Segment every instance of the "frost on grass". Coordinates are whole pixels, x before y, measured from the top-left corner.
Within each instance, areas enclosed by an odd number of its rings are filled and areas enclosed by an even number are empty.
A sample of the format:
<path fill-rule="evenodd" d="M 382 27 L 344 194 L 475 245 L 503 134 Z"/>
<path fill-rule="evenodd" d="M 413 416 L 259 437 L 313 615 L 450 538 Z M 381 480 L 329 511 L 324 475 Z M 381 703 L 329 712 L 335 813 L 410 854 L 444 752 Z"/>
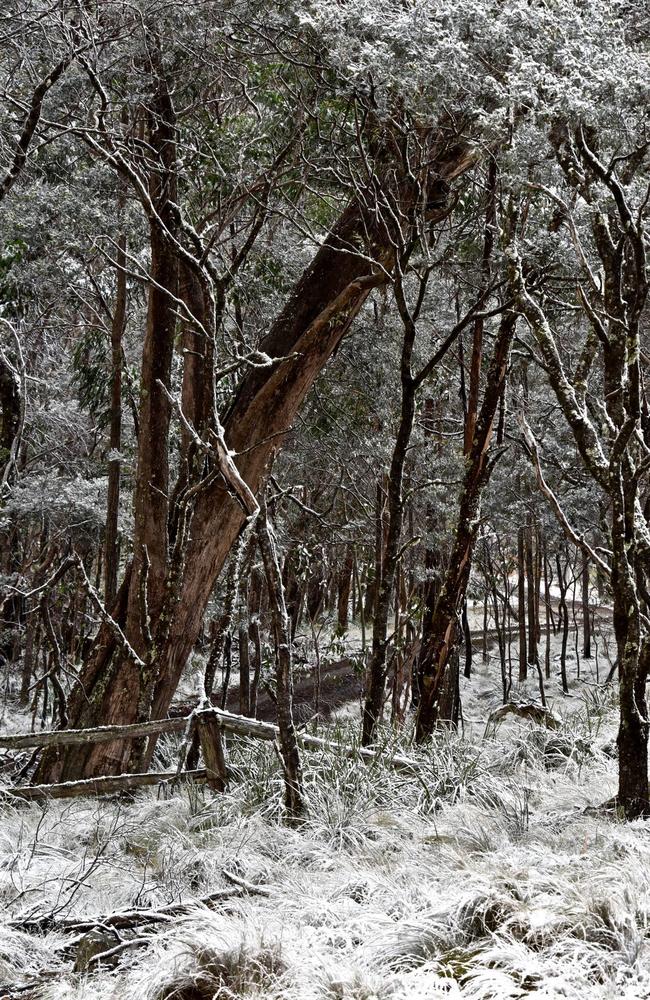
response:
<path fill-rule="evenodd" d="M 522 722 L 503 724 L 494 734 L 470 723 L 486 708 L 479 670 L 466 694 L 467 736 L 443 734 L 429 750 L 400 747 L 422 765 L 418 775 L 398 773 L 386 766 L 313 754 L 305 771 L 310 817 L 299 831 L 281 823 L 282 783 L 274 748 L 241 741 L 229 747 L 239 778 L 223 797 L 190 785 L 167 799 L 150 790 L 127 801 L 3 805 L 0 833 L 0 890 L 4 923 L 0 954 L 0 982 L 4 988 L 33 984 L 26 995 L 42 1000 L 200 1000 L 244 997 L 295 1000 L 418 1000 L 441 997 L 486 1000 L 532 996 L 573 1000 L 650 997 L 648 926 L 650 910 L 650 830 L 644 821 L 627 824 L 583 811 L 609 797 L 615 789 L 615 762 L 604 749 L 614 735 L 615 707 L 601 693 L 571 700 L 561 731 L 550 731 Z M 60 921 L 96 919 L 119 909 L 166 906 L 181 901 L 193 904 L 182 915 L 129 932 L 138 940 L 82 973 L 73 972 L 78 933 Z M 210 908 L 199 901 L 219 889 L 233 889 L 232 875 L 265 892 L 245 892 Z M 337 739 L 352 739 L 348 723 L 340 721 Z M 25 922 L 46 915 L 53 919 L 37 928 Z"/>

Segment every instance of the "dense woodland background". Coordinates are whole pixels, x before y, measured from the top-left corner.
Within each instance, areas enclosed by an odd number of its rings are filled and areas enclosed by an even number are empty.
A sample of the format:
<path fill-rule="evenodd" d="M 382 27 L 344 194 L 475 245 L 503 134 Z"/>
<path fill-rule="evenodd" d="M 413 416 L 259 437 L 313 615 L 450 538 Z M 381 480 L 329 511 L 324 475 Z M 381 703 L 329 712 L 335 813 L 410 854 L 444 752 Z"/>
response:
<path fill-rule="evenodd" d="M 11 0 L 0 13 L 0 676 L 2 682 L 0 888 L 6 913 L 0 934 L 0 996 L 203 998 L 647 997 L 648 986 L 648 675 L 650 671 L 650 442 L 647 233 L 650 193 L 650 19 L 645 2 L 361 0 L 132 0 Z"/>

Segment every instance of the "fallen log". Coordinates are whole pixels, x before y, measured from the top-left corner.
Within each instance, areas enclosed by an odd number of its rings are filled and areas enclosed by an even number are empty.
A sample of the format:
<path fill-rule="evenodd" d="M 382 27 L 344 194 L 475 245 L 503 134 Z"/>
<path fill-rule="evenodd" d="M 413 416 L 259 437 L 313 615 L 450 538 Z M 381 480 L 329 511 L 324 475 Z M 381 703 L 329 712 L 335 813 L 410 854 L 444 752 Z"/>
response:
<path fill-rule="evenodd" d="M 219 904 L 248 895 L 269 896 L 271 891 L 265 886 L 255 885 L 232 873 L 224 870 L 223 875 L 236 888 L 218 890 L 205 896 L 157 908 L 135 908 L 102 915 L 85 920 L 58 917 L 53 912 L 39 917 L 8 921 L 8 926 L 29 933 L 43 933 L 53 930 L 65 933 L 76 932 L 80 936 L 65 941 L 54 949 L 57 953 L 69 953 L 78 947 L 88 933 L 100 929 L 116 934 L 116 947 L 100 950 L 88 959 L 84 970 L 113 958 L 127 948 L 148 946 L 154 938 L 150 937 L 121 940 L 117 932 L 139 927 L 167 923 L 200 907 L 213 908 Z M 29 991 L 37 991 L 62 973 L 57 969 L 37 977 L 26 983 L 0 987 L 0 1000 L 37 994 Z"/>
<path fill-rule="evenodd" d="M 218 890 L 202 897 L 157 908 L 134 908 L 101 915 L 94 918 L 82 919 L 70 917 L 61 918 L 52 913 L 41 916 L 9 921 L 8 925 L 14 929 L 30 932 L 59 931 L 85 933 L 99 927 L 123 930 L 145 925 L 169 922 L 197 907 L 205 907 L 212 908 L 219 904 L 247 895 L 268 896 L 268 889 L 263 886 L 257 886 L 224 872 L 224 877 L 233 883 L 233 888 Z M 62 947 L 69 948 L 71 942 L 65 942 Z"/>

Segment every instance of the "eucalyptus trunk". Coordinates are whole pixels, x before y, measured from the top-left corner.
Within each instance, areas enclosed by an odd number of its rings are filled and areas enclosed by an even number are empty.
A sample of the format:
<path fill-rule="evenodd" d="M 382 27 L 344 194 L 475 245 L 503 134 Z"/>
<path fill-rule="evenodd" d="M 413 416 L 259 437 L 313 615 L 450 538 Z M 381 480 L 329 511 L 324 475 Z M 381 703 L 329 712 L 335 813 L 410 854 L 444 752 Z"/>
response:
<path fill-rule="evenodd" d="M 460 636 L 459 620 L 468 584 L 474 548 L 480 524 L 480 510 L 483 491 L 489 479 L 493 465 L 489 457 L 495 417 L 506 376 L 510 349 L 516 328 L 517 314 L 505 311 L 501 320 L 488 370 L 484 396 L 476 427 L 463 483 L 455 539 L 445 578 L 434 609 L 427 642 L 423 644 L 418 664 L 419 684 L 419 702 L 415 737 L 420 742 L 430 736 L 439 718 L 444 699 L 453 702 L 456 690 L 457 662 L 451 663 L 452 654 L 457 650 Z"/>

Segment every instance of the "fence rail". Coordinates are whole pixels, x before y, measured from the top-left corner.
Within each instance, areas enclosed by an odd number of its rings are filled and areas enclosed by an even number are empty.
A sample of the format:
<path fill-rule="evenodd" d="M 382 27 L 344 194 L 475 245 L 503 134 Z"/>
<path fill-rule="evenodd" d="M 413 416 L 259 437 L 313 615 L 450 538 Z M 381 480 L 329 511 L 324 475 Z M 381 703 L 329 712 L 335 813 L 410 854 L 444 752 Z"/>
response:
<path fill-rule="evenodd" d="M 0 735 L 0 747 L 5 749 L 42 748 L 91 743 L 99 743 L 157 735 L 164 732 L 183 731 L 187 724 L 189 718 L 181 718 L 156 721 L 123 726 L 107 726 L 88 729 L 45 731 L 38 733 L 26 733 L 6 735 Z"/>
<path fill-rule="evenodd" d="M 77 730 L 67 730 L 0 735 L 0 749 L 10 750 L 33 748 L 47 748 L 137 739 L 172 732 L 197 731 L 206 768 L 189 771 L 150 772 L 91 778 L 57 784 L 34 785 L 4 788 L 5 794 L 27 800 L 74 797 L 92 794 L 109 794 L 135 788 L 183 779 L 205 782 L 216 791 L 225 791 L 229 778 L 223 742 L 223 733 L 264 741 L 276 742 L 280 737 L 277 726 L 212 707 L 195 711 L 186 717 L 120 726 L 108 726 Z M 315 752 L 334 752 L 350 758 L 358 757 L 368 762 L 382 760 L 394 768 L 411 771 L 420 770 L 422 765 L 402 755 L 342 744 L 299 732 L 296 739 L 303 749 Z"/>

